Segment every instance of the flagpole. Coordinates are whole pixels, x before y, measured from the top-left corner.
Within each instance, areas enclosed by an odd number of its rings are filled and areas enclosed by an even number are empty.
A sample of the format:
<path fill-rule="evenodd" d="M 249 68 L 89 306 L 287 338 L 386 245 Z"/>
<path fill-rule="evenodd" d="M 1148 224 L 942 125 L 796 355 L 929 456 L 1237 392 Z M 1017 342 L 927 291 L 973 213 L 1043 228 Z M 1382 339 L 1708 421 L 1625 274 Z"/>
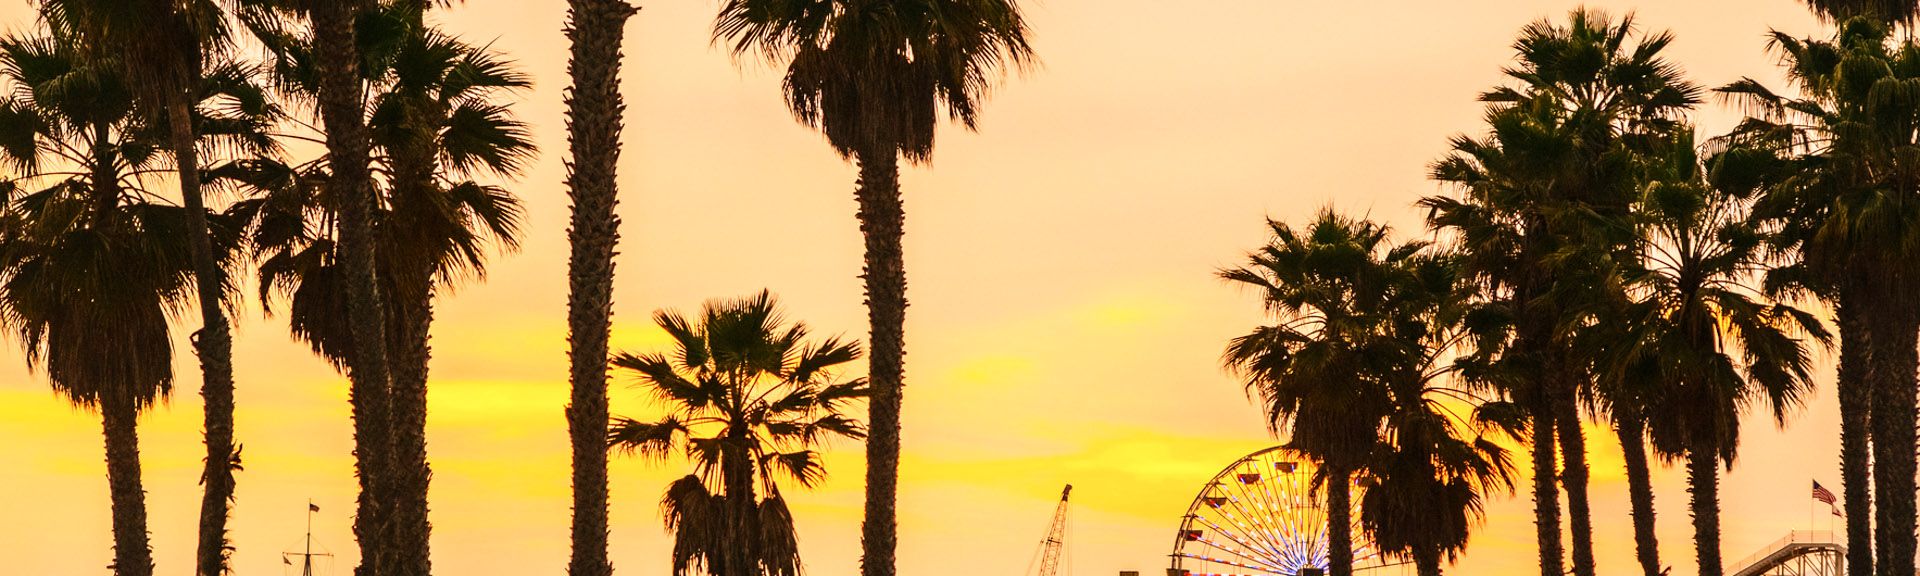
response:
<path fill-rule="evenodd" d="M 312 576 L 311 554 L 311 524 L 313 511 L 315 507 L 310 498 L 307 513 L 307 526 L 305 542 L 305 549 L 303 555 L 303 576 Z"/>

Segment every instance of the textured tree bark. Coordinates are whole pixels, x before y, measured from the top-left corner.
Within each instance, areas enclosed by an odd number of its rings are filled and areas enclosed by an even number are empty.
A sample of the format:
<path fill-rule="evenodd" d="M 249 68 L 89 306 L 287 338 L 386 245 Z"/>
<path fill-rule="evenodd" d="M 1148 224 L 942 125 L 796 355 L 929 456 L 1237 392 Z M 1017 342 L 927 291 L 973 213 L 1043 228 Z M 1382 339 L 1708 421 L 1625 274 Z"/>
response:
<path fill-rule="evenodd" d="M 1418 576 L 1442 576 L 1441 552 L 1436 549 L 1423 549 L 1415 550 L 1413 558 Z"/>
<path fill-rule="evenodd" d="M 1562 482 L 1567 494 L 1567 505 L 1572 543 L 1571 557 L 1572 569 L 1576 576 L 1594 576 L 1595 568 L 1592 538 L 1593 534 L 1588 495 L 1588 470 L 1584 436 L 1577 404 L 1579 377 L 1563 365 L 1552 370 L 1557 376 L 1556 389 L 1552 392 L 1554 415 L 1561 445 L 1563 473 Z"/>
<path fill-rule="evenodd" d="M 1847 538 L 1847 576 L 1874 576 L 1875 559 L 1872 520 L 1872 489 L 1870 474 L 1869 418 L 1872 388 L 1865 380 L 1867 353 L 1870 349 L 1857 288 L 1844 288 L 1836 310 L 1838 329 L 1841 338 L 1836 381 L 1841 415 L 1841 474 Z"/>
<path fill-rule="evenodd" d="M 178 93 L 168 105 L 169 124 L 188 227 L 202 327 L 191 339 L 202 370 L 203 434 L 207 451 L 202 476 L 203 491 L 196 554 L 196 573 L 202 576 L 219 576 L 228 573 L 227 523 L 236 483 L 234 472 L 240 463 L 234 436 L 234 390 L 231 331 L 221 305 L 221 287 L 225 280 L 213 253 L 200 178 L 190 108 L 190 94 Z"/>
<path fill-rule="evenodd" d="M 393 356 L 392 373 L 392 432 L 394 464 L 388 508 L 391 512 L 386 537 L 392 560 L 386 571 L 386 576 L 425 576 L 431 573 L 430 544 L 431 527 L 428 515 L 428 500 L 431 472 L 425 437 L 428 367 L 430 359 L 430 326 L 433 318 L 431 270 L 413 269 L 394 273 L 393 292 L 389 297 L 389 349 Z"/>
<path fill-rule="evenodd" d="M 568 568 L 570 576 L 608 576 L 613 572 L 608 557 L 608 401 L 607 375 L 614 268 L 613 255 L 618 236 L 616 172 L 624 107 L 618 83 L 624 25 L 637 9 L 621 0 L 569 0 L 567 35 L 572 45 L 568 67 L 572 86 L 566 98 L 571 160 L 566 187 L 571 200 L 569 279 L 569 342 L 571 398 L 566 410 L 572 449 L 573 517 L 571 527 L 572 550 Z"/>
<path fill-rule="evenodd" d="M 724 463 L 723 480 L 726 492 L 725 499 L 729 520 L 725 530 L 729 544 L 725 552 L 728 560 L 718 576 L 753 576 L 761 573 L 757 551 L 758 531 L 755 524 L 756 502 L 753 487 L 753 476 L 751 458 L 743 446 L 737 444 L 727 448 L 728 454 Z"/>
<path fill-rule="evenodd" d="M 1905 282 L 1883 277 L 1878 283 L 1883 289 L 1876 293 L 1867 325 L 1871 348 L 1868 354 L 1868 380 L 1872 388 L 1870 419 L 1872 430 L 1873 473 L 1877 499 L 1875 533 L 1878 574 L 1915 574 L 1916 484 L 1916 346 L 1920 346 L 1920 325 L 1915 322 L 1916 314 L 1911 295 L 1898 292 Z"/>
<path fill-rule="evenodd" d="M 1328 576 L 1352 576 L 1353 570 L 1352 530 L 1351 473 L 1343 469 L 1328 469 L 1326 483 L 1328 515 Z"/>
<path fill-rule="evenodd" d="M 1560 524 L 1559 495 L 1556 477 L 1556 449 L 1554 420 L 1550 404 L 1544 397 L 1535 400 L 1529 408 L 1534 483 L 1533 492 L 1541 576 L 1565 576 Z"/>
<path fill-rule="evenodd" d="M 904 321 L 907 305 L 903 250 L 904 212 L 898 180 L 898 157 L 892 145 L 870 146 L 859 152 L 858 218 L 865 241 L 864 279 L 870 327 L 870 415 L 868 425 L 865 515 L 862 527 L 863 556 L 861 562 L 863 576 L 894 576 L 897 539 L 896 506 L 899 462 L 904 360 Z"/>
<path fill-rule="evenodd" d="M 1722 576 L 1717 493 L 1717 451 L 1710 447 L 1700 447 L 1688 451 L 1689 488 L 1695 533 L 1696 555 L 1700 576 Z"/>
<path fill-rule="evenodd" d="M 316 3 L 311 15 L 315 43 L 319 109 L 323 120 L 334 189 L 343 191 L 339 205 L 340 257 L 353 336 L 353 357 L 348 361 L 356 460 L 360 490 L 353 531 L 361 549 L 361 564 L 355 569 L 358 576 L 382 575 L 389 556 L 382 538 L 387 515 L 383 495 L 389 494 L 388 481 L 392 467 L 391 440 L 390 376 L 387 356 L 383 306 L 375 274 L 376 259 L 371 217 L 375 199 L 368 161 L 370 143 L 364 119 L 363 84 L 357 69 L 358 58 L 354 27 L 359 13 L 366 7 L 366 0 L 342 0 Z"/>
<path fill-rule="evenodd" d="M 152 576 L 154 569 L 148 538 L 146 509 L 137 434 L 137 408 L 131 399 L 117 396 L 110 390 L 101 401 L 102 418 L 105 441 L 114 533 L 114 567 L 116 576 Z"/>
<path fill-rule="evenodd" d="M 1646 454 L 1644 423 L 1636 413 L 1616 407 L 1617 431 L 1623 452 L 1628 481 L 1636 549 L 1636 558 L 1646 576 L 1661 576 L 1661 571 L 1655 527 L 1654 496 L 1650 481 L 1650 470 Z"/>

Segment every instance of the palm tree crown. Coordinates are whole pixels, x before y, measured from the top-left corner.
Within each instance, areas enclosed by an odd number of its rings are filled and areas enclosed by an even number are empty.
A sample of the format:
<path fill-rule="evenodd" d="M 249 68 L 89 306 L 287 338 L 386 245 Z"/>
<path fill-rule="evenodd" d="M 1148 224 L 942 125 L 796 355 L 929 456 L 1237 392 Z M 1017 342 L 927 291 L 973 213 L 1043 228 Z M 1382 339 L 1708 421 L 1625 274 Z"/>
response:
<path fill-rule="evenodd" d="M 698 568 L 720 576 L 759 574 L 797 576 L 800 566 L 792 520 L 776 480 L 784 478 L 810 488 L 827 474 L 816 448 L 835 437 L 865 438 L 865 429 L 844 411 L 868 393 L 865 378 L 836 382 L 831 371 L 862 356 L 859 344 L 832 338 L 809 344 L 806 324 L 786 321 L 770 293 L 764 291 L 752 297 L 710 303 L 692 320 L 670 310 L 657 313 L 654 321 L 676 341 L 675 354 L 621 354 L 612 363 L 639 376 L 639 386 L 667 408 L 667 414 L 654 422 L 617 418 L 609 435 L 612 445 L 649 458 L 664 458 L 676 451 L 684 452 L 695 472 L 671 484 L 661 505 L 668 528 L 676 532 L 673 571 L 678 576 Z"/>

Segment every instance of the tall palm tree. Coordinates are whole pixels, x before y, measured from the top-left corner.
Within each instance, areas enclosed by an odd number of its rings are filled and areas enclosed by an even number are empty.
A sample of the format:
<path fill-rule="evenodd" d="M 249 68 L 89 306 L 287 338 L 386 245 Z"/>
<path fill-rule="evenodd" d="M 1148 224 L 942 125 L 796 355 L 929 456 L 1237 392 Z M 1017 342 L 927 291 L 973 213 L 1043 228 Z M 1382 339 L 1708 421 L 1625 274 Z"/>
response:
<path fill-rule="evenodd" d="M 234 389 L 231 328 L 219 302 L 224 281 L 210 241 L 197 152 L 193 108 L 207 61 L 225 47 L 229 36 L 222 11 L 212 0 L 40 0 L 42 12 L 48 22 L 81 40 L 81 46 L 111 55 L 129 81 L 128 85 L 143 107 L 163 114 L 172 132 L 168 135 L 187 221 L 186 230 L 192 252 L 202 326 L 192 339 L 202 367 L 206 456 L 201 480 L 204 487 L 196 553 L 196 574 L 210 576 L 227 573 L 230 549 L 225 530 L 235 491 L 234 471 L 240 467 L 240 449 L 233 436 Z"/>
<path fill-rule="evenodd" d="M 864 428 L 844 410 L 868 393 L 865 378 L 835 383 L 832 371 L 861 357 L 859 344 L 832 338 L 810 344 L 806 324 L 785 320 L 772 294 L 763 291 L 751 297 L 706 303 L 700 315 L 691 319 L 672 311 L 657 312 L 654 321 L 676 341 L 676 353 L 621 354 L 612 363 L 637 375 L 641 386 L 668 412 L 656 422 L 619 418 L 611 428 L 610 445 L 653 459 L 664 459 L 677 450 L 683 452 L 695 471 L 671 484 L 660 504 L 668 530 L 675 532 L 673 575 L 684 576 L 698 569 L 717 576 L 798 576 L 801 564 L 792 518 L 776 481 L 783 478 L 810 488 L 827 475 L 819 454 L 814 449 L 836 437 L 865 438 Z"/>
<path fill-rule="evenodd" d="M 1812 388 L 1813 357 L 1807 340 L 1827 341 L 1827 332 L 1815 317 L 1785 304 L 1768 304 L 1747 282 L 1757 279 L 1763 267 L 1763 237 L 1748 224 L 1747 202 L 1707 186 L 1691 148 L 1692 138 L 1682 136 L 1674 147 L 1663 179 L 1648 186 L 1639 204 L 1640 230 L 1634 246 L 1638 258 L 1626 264 L 1625 277 L 1634 300 L 1619 318 L 1625 337 L 1615 342 L 1610 364 L 1633 367 L 1664 385 L 1652 389 L 1643 411 L 1652 448 L 1663 457 L 1687 460 L 1697 562 L 1702 576 L 1721 574 L 1716 468 L 1732 465 L 1737 452 L 1741 414 L 1755 403 L 1765 403 L 1779 424 Z"/>
<path fill-rule="evenodd" d="M 1611 257 L 1625 241 L 1623 221 L 1632 197 L 1633 159 L 1646 136 L 1670 130 L 1675 117 L 1699 102 L 1699 92 L 1662 53 L 1672 35 L 1638 33 L 1631 15 L 1617 20 L 1597 11 L 1576 10 L 1563 25 L 1541 20 L 1524 28 L 1515 44 L 1518 62 L 1506 72 L 1518 84 L 1485 92 L 1492 134 L 1485 142 L 1457 137 L 1452 155 L 1435 164 L 1434 178 L 1460 186 L 1468 199 L 1431 198 L 1424 202 L 1434 213 L 1432 224 L 1462 236 L 1468 267 L 1512 316 L 1514 330 L 1506 368 L 1533 382 L 1509 381 L 1529 388 L 1518 395 L 1533 413 L 1536 519 L 1543 575 L 1560 574 L 1563 560 L 1552 448 L 1556 439 L 1564 469 L 1558 476 L 1567 492 L 1574 574 L 1593 576 L 1592 529 L 1586 492 L 1588 473 L 1578 400 L 1592 394 L 1591 377 L 1563 328 L 1592 321 L 1570 313 L 1574 304 L 1590 298 Z"/>
<path fill-rule="evenodd" d="M 905 219 L 898 179 L 898 159 L 920 164 L 930 161 L 940 112 L 973 130 L 984 95 L 1005 67 L 1023 68 L 1032 58 L 1027 28 L 1016 0 L 725 0 L 714 24 L 714 40 L 730 42 L 736 55 L 757 54 L 787 68 L 784 90 L 788 106 L 799 121 L 823 132 L 836 152 L 858 164 L 857 213 L 865 243 L 864 287 L 869 311 L 871 356 L 869 373 L 875 389 L 870 408 L 862 570 L 864 576 L 891 576 L 895 573 L 896 515 L 905 342 L 906 278 L 902 241 Z"/>
<path fill-rule="evenodd" d="M 1894 43 L 1888 27 L 1873 18 L 1854 18 L 1841 23 L 1832 40 L 1802 39 L 1775 31 L 1771 40 L 1800 96 L 1778 95 L 1759 82 L 1747 78 L 1719 90 L 1755 113 L 1727 139 L 1731 161 L 1715 172 L 1720 185 L 1760 194 L 1753 215 L 1793 262 L 1769 275 L 1771 284 L 1801 288 L 1834 304 L 1842 343 L 1838 384 L 1842 415 L 1842 474 L 1847 513 L 1850 575 L 1913 572 L 1915 541 L 1915 346 L 1920 327 L 1920 304 L 1910 299 L 1920 247 L 1920 167 L 1910 161 L 1919 150 L 1920 103 L 1885 96 L 1916 81 L 1920 52 L 1911 42 Z M 1866 524 L 1871 508 L 1874 526 Z"/>
<path fill-rule="evenodd" d="M 1479 408 L 1488 404 L 1461 374 L 1470 362 L 1454 362 L 1473 333 L 1466 329 L 1467 319 L 1478 310 L 1472 300 L 1474 287 L 1464 281 L 1456 257 L 1428 253 L 1398 262 L 1390 271 L 1391 295 L 1376 311 L 1386 316 L 1384 346 L 1379 347 L 1364 371 L 1384 384 L 1392 404 L 1381 426 L 1379 442 L 1365 469 L 1373 483 L 1360 502 L 1361 524 L 1381 551 L 1412 560 L 1421 576 L 1439 576 L 1442 560 L 1452 561 L 1466 548 L 1472 527 L 1483 517 L 1482 499 L 1493 492 L 1512 491 L 1514 468 L 1506 450 L 1480 433 Z"/>
<path fill-rule="evenodd" d="M 1352 573 L 1351 486 L 1379 444 L 1377 432 L 1391 407 L 1391 394 L 1381 379 L 1368 370 L 1375 360 L 1393 350 L 1389 322 L 1396 268 L 1417 257 L 1424 244 L 1391 245 L 1387 227 L 1368 221 L 1351 219 L 1324 208 L 1309 226 L 1297 231 L 1284 223 L 1269 221 L 1273 238 L 1267 246 L 1250 254 L 1246 266 L 1220 272 L 1223 278 L 1261 290 L 1266 309 L 1280 321 L 1232 340 L 1224 357 L 1225 364 L 1245 378 L 1249 394 L 1258 398 L 1266 413 L 1271 432 L 1288 437 L 1287 447 L 1318 462 L 1327 496 L 1329 575 L 1348 576 Z"/>
<path fill-rule="evenodd" d="M 75 404 L 101 410 L 112 496 L 116 574 L 143 576 L 152 574 L 136 429 L 137 413 L 164 399 L 172 384 L 170 319 L 189 302 L 197 269 L 189 208 L 172 205 L 147 186 L 154 174 L 175 170 L 161 153 L 176 130 L 164 119 L 141 113 L 123 66 L 99 52 L 82 52 L 80 40 L 57 29 L 52 36 L 8 36 L 0 39 L 0 75 L 8 86 L 0 113 L 0 162 L 15 176 L 0 184 L 0 321 L 20 337 L 30 363 L 44 369 L 55 389 Z M 275 143 L 263 134 L 274 116 L 243 66 L 214 66 L 196 83 L 194 123 L 200 146 L 253 153 L 271 152 Z M 236 238 L 230 226 L 216 226 L 207 241 L 223 268 Z M 229 305 L 224 275 L 218 277 L 215 305 Z"/>
<path fill-rule="evenodd" d="M 275 31 L 302 21 L 311 29 L 313 58 L 304 64 L 311 67 L 312 87 L 327 149 L 329 189 L 342 191 L 337 202 L 341 288 L 347 303 L 346 321 L 355 337 L 348 368 L 355 447 L 355 464 L 360 488 L 353 528 L 361 552 L 357 575 L 377 574 L 388 559 L 383 547 L 386 514 L 380 495 L 392 493 L 388 483 L 393 471 L 389 367 L 384 307 L 376 276 L 376 242 L 373 219 L 377 199 L 370 164 L 371 141 L 366 119 L 366 61 L 356 38 L 361 17 L 378 7 L 376 0 L 237 0 L 241 19 L 256 31 Z M 271 43 L 277 38 L 261 38 Z"/>
<path fill-rule="evenodd" d="M 572 550 L 568 568 L 570 576 L 611 576 L 612 568 L 608 558 L 608 492 L 606 436 L 610 420 L 607 387 L 613 280 L 613 255 L 618 239 L 618 218 L 614 210 L 618 197 L 616 175 L 624 108 L 619 77 L 624 24 L 638 9 L 623 0 L 569 0 L 567 34 L 571 44 L 568 68 L 572 84 L 567 97 L 570 158 L 567 185 L 571 203 L 568 313 L 571 398 L 566 410 L 572 449 L 573 517 L 571 527 Z"/>
<path fill-rule="evenodd" d="M 525 126 L 508 113 L 502 94 L 528 86 L 530 82 L 497 54 L 429 29 L 408 25 L 374 28 L 392 36 L 366 38 L 366 51 L 382 63 L 370 116 L 374 164 L 383 175 L 374 216 L 379 272 L 389 326 L 386 345 L 392 355 L 392 437 L 395 463 L 390 492 L 383 497 L 390 512 L 384 539 L 391 547 L 389 572 L 424 574 L 430 570 L 426 495 L 429 475 L 424 434 L 430 329 L 435 295 L 461 280 L 484 275 L 488 243 L 515 247 L 520 213 L 518 201 L 506 190 L 469 179 L 480 175 L 513 176 L 534 150 Z M 329 189 L 324 157 L 298 166 L 266 161 L 240 162 L 215 169 L 215 181 L 232 182 L 253 193 L 230 211 L 252 224 L 256 252 L 263 255 L 260 286 L 265 303 L 278 291 L 290 298 L 289 314 L 293 330 L 338 367 L 350 362 L 354 333 L 337 320 L 346 316 L 338 251 L 337 204 L 340 196 Z M 310 60 L 311 44 L 294 39 L 271 44 L 291 85 L 312 86 L 293 64 Z M 413 18 L 403 8 L 381 13 L 402 25 Z"/>

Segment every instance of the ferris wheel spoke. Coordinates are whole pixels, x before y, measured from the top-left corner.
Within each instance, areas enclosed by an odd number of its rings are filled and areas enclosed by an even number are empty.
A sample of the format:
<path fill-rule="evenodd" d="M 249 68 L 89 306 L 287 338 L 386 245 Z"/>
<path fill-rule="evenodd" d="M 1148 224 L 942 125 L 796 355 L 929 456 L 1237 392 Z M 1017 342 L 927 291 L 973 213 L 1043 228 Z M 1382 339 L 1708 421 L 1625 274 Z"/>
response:
<path fill-rule="evenodd" d="M 1276 554 L 1293 557 L 1296 565 L 1312 564 L 1312 552 L 1318 540 L 1310 536 L 1304 543 L 1297 538 L 1286 538 L 1286 534 L 1300 535 L 1305 534 L 1315 534 L 1313 527 L 1300 525 L 1307 519 L 1299 517 L 1300 507 L 1296 501 L 1274 493 L 1275 488 L 1283 482 L 1298 482 L 1293 473 L 1276 474 L 1281 461 L 1277 459 L 1262 460 L 1261 470 L 1274 481 L 1262 482 L 1249 491 L 1275 513 L 1268 516 L 1266 529 L 1277 543 Z"/>
<path fill-rule="evenodd" d="M 1246 554 L 1256 554 L 1260 552 L 1261 548 L 1242 540 L 1232 531 L 1225 529 L 1205 518 L 1199 519 L 1217 534 L 1225 537 L 1245 551 L 1224 548 L 1210 541 L 1202 540 L 1208 547 L 1235 555 L 1256 562 L 1270 565 L 1277 570 L 1282 566 L 1269 556 L 1250 556 Z"/>
<path fill-rule="evenodd" d="M 1281 556 L 1286 546 L 1281 535 L 1272 530 L 1265 520 L 1269 519 L 1279 511 L 1262 508 L 1268 503 L 1263 499 L 1255 503 L 1256 497 L 1245 488 L 1245 484 L 1241 483 L 1226 489 L 1237 494 L 1237 496 L 1229 496 L 1228 501 L 1244 517 L 1247 524 L 1248 536 L 1257 538 L 1265 543 L 1265 552 L 1275 557 Z M 1249 504 L 1254 509 L 1248 509 Z"/>

